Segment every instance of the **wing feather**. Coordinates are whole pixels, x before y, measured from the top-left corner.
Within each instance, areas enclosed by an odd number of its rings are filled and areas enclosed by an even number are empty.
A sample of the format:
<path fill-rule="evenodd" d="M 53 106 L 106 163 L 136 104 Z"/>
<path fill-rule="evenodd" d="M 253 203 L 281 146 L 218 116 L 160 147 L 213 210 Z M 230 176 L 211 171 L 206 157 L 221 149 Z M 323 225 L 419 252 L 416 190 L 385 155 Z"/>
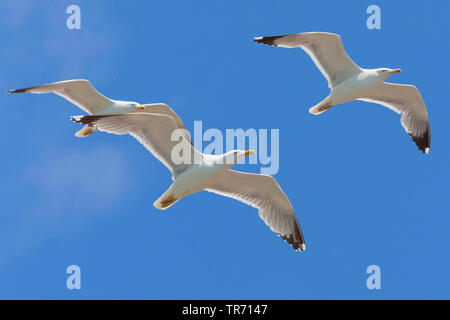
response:
<path fill-rule="evenodd" d="M 25 92 L 30 93 L 50 93 L 52 92 L 68 100 L 89 114 L 96 114 L 101 110 L 114 103 L 114 102 L 101 94 L 92 86 L 88 80 L 80 79 L 73 80 L 69 80 L 51 83 L 39 86 L 20 89 L 8 90 L 9 93 L 21 93 Z"/>
<path fill-rule="evenodd" d="M 179 129 L 183 129 L 183 131 L 186 135 L 186 139 L 192 144 L 191 138 L 189 133 L 180 117 L 169 106 L 163 103 L 153 103 L 155 104 L 150 104 L 142 105 L 144 108 L 144 110 L 137 109 L 135 112 L 139 113 L 146 112 L 165 115 L 172 117 L 176 124 Z"/>
<path fill-rule="evenodd" d="M 274 232 L 289 243 L 295 250 L 300 251 L 305 250 L 305 241 L 299 224 L 289 200 L 275 179 L 270 176 L 238 172 L 229 170 L 205 190 L 238 200 L 251 206 L 259 209 L 259 215 L 262 219 L 270 228 Z"/>
<path fill-rule="evenodd" d="M 334 87 L 340 82 L 349 78 L 355 74 L 361 72 L 360 67 L 353 62 L 346 52 L 339 35 L 331 33 L 314 32 L 304 33 L 275 36 L 260 37 L 254 38 L 256 42 L 274 46 L 290 48 L 300 47 L 309 55 L 317 67 L 328 81 L 330 89 Z"/>
<path fill-rule="evenodd" d="M 166 115 L 144 112 L 138 113 L 133 111 L 133 113 L 104 115 L 73 116 L 72 121 L 93 126 L 101 131 L 120 135 L 129 134 L 136 138 L 137 140 L 172 172 L 172 176 L 175 177 L 189 167 L 192 163 L 175 163 L 172 159 L 172 149 L 180 143 L 187 143 L 183 146 L 183 150 L 191 153 L 191 160 L 196 156 L 202 156 L 184 137 L 181 141 L 172 140 L 172 135 L 175 130 L 180 130 L 172 117 Z"/>
<path fill-rule="evenodd" d="M 401 123 L 405 130 L 411 137 L 421 151 L 425 153 L 429 152 L 431 141 L 430 127 L 428 117 L 427 109 L 418 89 L 412 85 L 405 85 L 389 83 L 383 83 L 375 89 L 366 97 L 358 99 L 364 101 L 378 103 L 400 114 L 401 114 Z"/>

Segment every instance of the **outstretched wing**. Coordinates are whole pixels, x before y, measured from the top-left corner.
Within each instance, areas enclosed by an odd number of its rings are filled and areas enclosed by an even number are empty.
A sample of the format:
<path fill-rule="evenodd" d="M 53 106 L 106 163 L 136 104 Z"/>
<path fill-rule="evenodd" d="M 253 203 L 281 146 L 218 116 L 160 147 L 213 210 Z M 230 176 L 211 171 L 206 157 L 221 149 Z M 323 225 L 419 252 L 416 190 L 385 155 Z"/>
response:
<path fill-rule="evenodd" d="M 430 128 L 426 106 L 417 88 L 412 85 L 404 85 L 388 83 L 383 83 L 372 91 L 367 97 L 359 99 L 358 100 L 377 103 L 382 105 L 400 114 L 401 114 L 401 123 L 405 130 L 411 137 L 421 151 L 425 153 L 429 152 L 431 141 Z"/>
<path fill-rule="evenodd" d="M 270 228 L 274 232 L 289 243 L 296 251 L 305 251 L 305 241 L 299 224 L 289 200 L 275 179 L 270 176 L 238 172 L 229 169 L 227 172 L 220 176 L 219 180 L 215 182 L 205 190 L 235 199 L 259 209 L 259 215 Z"/>
<path fill-rule="evenodd" d="M 146 112 L 165 115 L 172 117 L 176 124 L 179 129 L 183 129 L 183 130 L 186 134 L 186 138 L 192 145 L 191 137 L 184 124 L 178 115 L 167 105 L 163 103 L 155 103 L 153 104 L 140 105 L 145 108 L 143 110 L 138 108 L 135 112 L 139 113 L 140 112 Z"/>
<path fill-rule="evenodd" d="M 343 46 L 340 36 L 336 34 L 317 32 L 310 33 L 304 33 L 262 37 L 258 37 L 253 40 L 257 42 L 273 46 L 290 48 L 301 47 L 311 57 L 317 67 L 328 81 L 330 89 L 342 81 L 361 71 L 360 67 L 355 64 L 347 54 Z"/>
<path fill-rule="evenodd" d="M 201 157 L 202 156 L 184 137 L 181 141 L 176 139 L 172 140 L 174 131 L 184 129 L 178 129 L 174 119 L 166 115 L 147 113 L 134 113 L 103 115 L 75 116 L 71 119 L 76 122 L 92 126 L 99 130 L 120 135 L 129 134 L 136 138 L 142 144 L 159 160 L 171 171 L 174 178 L 192 164 L 183 162 L 184 158 L 173 158 L 172 151 L 181 143 L 185 143 L 182 147 L 184 151 L 190 153 L 190 160 L 194 161 L 195 157 Z M 178 134 L 178 138 L 184 136 Z"/>
<path fill-rule="evenodd" d="M 9 93 L 21 93 L 25 92 L 30 93 L 48 93 L 52 92 L 66 99 L 76 105 L 83 110 L 90 114 L 96 114 L 96 113 L 109 105 L 113 104 L 113 101 L 107 98 L 101 94 L 92 86 L 88 80 L 80 79 L 71 80 L 56 82 L 34 87 L 19 89 L 8 90 Z"/>

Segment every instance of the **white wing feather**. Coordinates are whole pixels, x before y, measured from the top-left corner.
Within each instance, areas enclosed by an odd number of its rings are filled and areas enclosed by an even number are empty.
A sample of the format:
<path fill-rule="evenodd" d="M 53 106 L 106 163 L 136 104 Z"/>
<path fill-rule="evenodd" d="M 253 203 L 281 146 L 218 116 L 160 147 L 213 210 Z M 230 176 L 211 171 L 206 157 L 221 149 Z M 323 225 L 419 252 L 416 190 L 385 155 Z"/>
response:
<path fill-rule="evenodd" d="M 150 104 L 142 105 L 144 108 L 144 110 L 138 109 L 136 111 L 132 111 L 135 113 L 139 113 L 146 112 L 165 115 L 172 117 L 176 124 L 177 128 L 182 129 L 188 141 L 192 144 L 191 138 L 189 133 L 180 117 L 169 106 L 163 103 L 153 103 L 155 104 Z"/>
<path fill-rule="evenodd" d="M 430 147 L 431 139 L 427 109 L 418 89 L 412 85 L 404 85 L 389 83 L 383 83 L 377 87 L 366 97 L 358 99 L 364 101 L 378 103 L 400 114 L 401 114 L 401 124 L 417 145 L 423 152 L 428 153 Z"/>
<path fill-rule="evenodd" d="M 351 77 L 357 73 L 361 72 L 361 68 L 353 62 L 346 52 L 339 35 L 331 33 L 315 32 L 305 33 L 263 37 L 254 38 L 256 42 L 262 43 L 274 46 L 290 48 L 300 47 L 309 55 L 314 62 L 316 66 L 321 72 L 327 80 L 330 88 L 332 88 L 342 81 Z"/>
<path fill-rule="evenodd" d="M 270 176 L 238 172 L 229 170 L 210 186 L 205 190 L 225 196 L 230 197 L 259 209 L 259 215 L 263 220 L 271 229 L 294 247 L 294 249 L 301 251 L 305 250 L 305 241 L 297 219 L 290 203 L 287 197 L 274 178 Z"/>
<path fill-rule="evenodd" d="M 20 93 L 24 92 L 31 93 L 50 93 L 52 92 L 68 100 L 89 114 L 94 114 L 99 113 L 99 111 L 114 103 L 114 102 L 101 94 L 92 86 L 88 80 L 80 79 L 71 80 L 56 82 L 28 88 L 9 90 L 10 93 Z"/>
<path fill-rule="evenodd" d="M 143 145 L 160 161 L 171 171 L 173 178 L 188 168 L 192 164 L 180 163 L 175 163 L 172 159 L 172 151 L 174 147 L 180 143 L 187 143 L 182 147 L 186 152 L 190 152 L 192 160 L 197 156 L 203 156 L 184 138 L 180 141 L 172 141 L 172 134 L 178 128 L 173 118 L 166 115 L 141 112 L 143 113 L 132 112 L 134 113 L 103 115 L 76 116 L 72 117 L 72 121 L 90 125 L 101 131 L 120 135 L 129 134 L 134 137 Z"/>

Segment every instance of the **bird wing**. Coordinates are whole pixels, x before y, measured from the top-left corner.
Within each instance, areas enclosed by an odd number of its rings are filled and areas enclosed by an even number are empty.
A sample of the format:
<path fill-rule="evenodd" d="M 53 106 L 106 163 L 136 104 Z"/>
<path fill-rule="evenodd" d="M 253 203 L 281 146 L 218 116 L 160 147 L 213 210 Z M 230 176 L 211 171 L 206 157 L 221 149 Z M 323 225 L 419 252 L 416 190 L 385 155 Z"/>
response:
<path fill-rule="evenodd" d="M 405 130 L 411 137 L 421 151 L 425 153 L 429 152 L 431 140 L 430 129 L 427 110 L 424 102 L 417 88 L 412 85 L 404 85 L 389 83 L 383 83 L 375 89 L 366 97 L 358 99 L 368 102 L 372 102 L 380 104 L 400 114 L 401 114 L 401 123 Z"/>
<path fill-rule="evenodd" d="M 88 80 L 80 79 L 75 80 L 70 80 L 51 83 L 38 86 L 20 89 L 8 90 L 9 93 L 21 93 L 25 92 L 30 93 L 48 93 L 52 92 L 66 99 L 76 105 L 83 110 L 90 114 L 96 114 L 100 110 L 113 103 L 114 102 L 101 94 L 92 86 Z"/>
<path fill-rule="evenodd" d="M 275 179 L 270 176 L 238 172 L 229 170 L 223 174 L 210 186 L 205 190 L 238 200 L 251 206 L 259 209 L 259 215 L 262 219 L 270 228 L 274 232 L 289 243 L 296 250 L 301 251 L 305 250 L 305 243 L 301 229 L 289 200 Z"/>
<path fill-rule="evenodd" d="M 274 46 L 290 48 L 301 47 L 311 57 L 317 67 L 327 80 L 330 88 L 332 88 L 342 81 L 361 71 L 360 67 L 353 62 L 346 52 L 339 35 L 331 33 L 312 32 L 310 33 L 304 33 L 274 36 L 260 37 L 254 38 L 256 42 Z"/>
<path fill-rule="evenodd" d="M 75 116 L 71 118 L 75 122 L 93 126 L 101 131 L 120 135 L 129 134 L 134 137 L 143 145 L 160 161 L 171 171 L 173 177 L 175 177 L 189 167 L 194 162 L 188 163 L 177 163 L 172 160 L 172 152 L 176 146 L 182 143 L 186 143 L 182 146 L 184 151 L 191 153 L 191 161 L 193 156 L 201 156 L 201 154 L 184 139 L 180 141 L 176 140 L 172 141 L 172 135 L 178 128 L 173 118 L 169 116 L 165 115 L 149 113 L 133 113 L 101 115 Z"/>
<path fill-rule="evenodd" d="M 145 108 L 142 110 L 138 109 L 134 112 L 140 113 L 138 112 L 146 112 L 165 115 L 172 117 L 176 124 L 178 129 L 184 129 L 183 131 L 186 135 L 187 140 L 192 144 L 191 138 L 189 133 L 186 128 L 183 122 L 177 114 L 167 105 L 163 103 L 155 103 L 153 104 L 140 105 Z"/>

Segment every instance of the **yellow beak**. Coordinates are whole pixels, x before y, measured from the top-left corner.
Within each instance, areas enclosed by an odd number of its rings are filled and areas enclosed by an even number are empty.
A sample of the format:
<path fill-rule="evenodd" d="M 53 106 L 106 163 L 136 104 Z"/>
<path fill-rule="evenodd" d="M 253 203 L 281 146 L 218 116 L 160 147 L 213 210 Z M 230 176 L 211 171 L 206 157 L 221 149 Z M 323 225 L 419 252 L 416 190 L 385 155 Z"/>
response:
<path fill-rule="evenodd" d="M 244 154 L 244 156 L 247 156 L 245 157 L 252 155 L 254 155 L 256 152 L 253 150 L 246 150 Z"/>
<path fill-rule="evenodd" d="M 403 71 L 400 69 L 394 69 L 389 73 L 392 74 L 399 73 Z"/>
<path fill-rule="evenodd" d="M 145 106 L 144 105 L 141 105 L 137 106 L 137 109 L 140 110 L 144 110 L 145 108 Z"/>

